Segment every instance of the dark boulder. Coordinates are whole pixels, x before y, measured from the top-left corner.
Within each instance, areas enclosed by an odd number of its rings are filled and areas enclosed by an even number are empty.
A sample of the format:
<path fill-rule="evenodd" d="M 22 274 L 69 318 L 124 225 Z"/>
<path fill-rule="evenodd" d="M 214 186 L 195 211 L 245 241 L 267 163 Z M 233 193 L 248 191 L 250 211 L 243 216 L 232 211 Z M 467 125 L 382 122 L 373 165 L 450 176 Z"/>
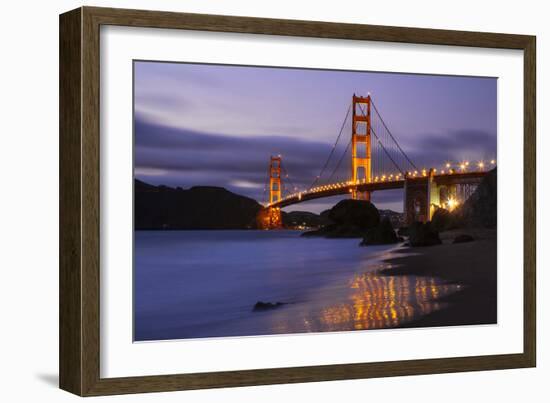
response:
<path fill-rule="evenodd" d="M 368 230 L 377 226 L 380 221 L 380 216 L 376 207 L 368 201 L 347 199 L 341 201 L 331 208 L 328 213 L 323 212 L 320 217 L 327 217 L 331 222 L 318 230 L 304 233 L 303 236 L 321 236 L 331 238 L 361 238 L 365 236 Z"/>
<path fill-rule="evenodd" d="M 462 234 L 455 237 L 452 243 L 454 244 L 461 243 L 471 242 L 475 240 L 474 239 L 471 235 L 466 234 Z"/>
<path fill-rule="evenodd" d="M 391 244 L 399 242 L 399 239 L 395 232 L 391 223 L 390 219 L 386 217 L 375 227 L 368 230 L 363 240 L 360 244 L 361 246 L 374 245 Z"/>
<path fill-rule="evenodd" d="M 442 243 L 439 237 L 439 232 L 433 229 L 430 222 L 424 223 L 416 222 L 409 226 L 409 242 L 412 247 L 429 246 L 437 245 Z"/>
<path fill-rule="evenodd" d="M 282 306 L 286 304 L 282 302 L 277 302 L 273 303 L 271 302 L 257 301 L 253 308 L 253 311 L 262 311 L 269 310 L 281 307 Z"/>
<path fill-rule="evenodd" d="M 329 214 L 330 216 L 330 209 L 328 209 L 321 212 L 320 215 L 321 220 L 326 224 L 334 223 L 330 220 Z"/>
<path fill-rule="evenodd" d="M 347 199 L 341 201 L 331 208 L 329 214 L 329 219 L 337 225 L 349 225 L 356 226 L 363 229 L 368 229 L 378 225 L 380 218 L 378 210 L 371 202 L 363 200 L 357 200 Z"/>

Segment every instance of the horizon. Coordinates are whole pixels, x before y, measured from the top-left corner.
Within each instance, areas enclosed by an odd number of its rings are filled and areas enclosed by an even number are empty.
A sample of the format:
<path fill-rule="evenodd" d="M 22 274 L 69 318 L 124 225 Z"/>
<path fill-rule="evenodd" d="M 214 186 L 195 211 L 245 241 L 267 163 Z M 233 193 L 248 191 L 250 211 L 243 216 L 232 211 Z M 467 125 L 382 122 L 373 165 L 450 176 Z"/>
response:
<path fill-rule="evenodd" d="M 270 156 L 281 154 L 292 185 L 298 189 L 307 188 L 315 178 L 332 148 L 353 94 L 364 95 L 370 94 L 398 141 L 419 167 L 438 168 L 447 162 L 474 161 L 496 159 L 497 120 L 497 79 L 493 78 L 285 68 L 137 61 L 134 65 L 134 122 L 135 154 L 134 177 L 152 185 L 162 185 L 187 189 L 194 186 L 218 186 L 262 203 L 265 199 L 265 182 Z M 402 190 L 373 192 L 372 201 L 378 208 L 403 212 Z M 287 207 L 283 211 L 307 211 L 319 213 L 347 196 L 334 196 Z M 348 160 L 336 173 L 342 177 L 350 174 L 350 164 Z M 335 150 L 336 157 L 343 152 L 344 146 L 340 144 Z M 344 145 L 352 132 L 344 131 Z"/>

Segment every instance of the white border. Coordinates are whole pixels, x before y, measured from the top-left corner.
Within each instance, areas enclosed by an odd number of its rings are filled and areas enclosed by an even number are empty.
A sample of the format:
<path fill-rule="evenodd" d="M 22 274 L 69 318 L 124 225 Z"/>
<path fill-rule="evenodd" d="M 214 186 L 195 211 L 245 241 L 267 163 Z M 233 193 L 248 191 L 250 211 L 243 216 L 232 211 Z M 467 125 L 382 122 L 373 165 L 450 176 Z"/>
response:
<path fill-rule="evenodd" d="M 101 31 L 101 271 L 101 324 L 100 347 L 101 377 L 115 377 L 348 363 L 443 357 L 519 353 L 523 350 L 523 57 L 522 51 L 318 39 L 240 34 L 224 34 L 175 30 L 102 26 Z M 378 71 L 486 76 L 498 77 L 498 157 L 499 173 L 498 204 L 500 213 L 498 219 L 498 310 L 498 325 L 328 333 L 321 334 L 207 339 L 144 343 L 132 343 L 132 167 L 132 59 L 324 68 Z M 514 183 L 513 190 L 508 190 L 505 183 Z"/>

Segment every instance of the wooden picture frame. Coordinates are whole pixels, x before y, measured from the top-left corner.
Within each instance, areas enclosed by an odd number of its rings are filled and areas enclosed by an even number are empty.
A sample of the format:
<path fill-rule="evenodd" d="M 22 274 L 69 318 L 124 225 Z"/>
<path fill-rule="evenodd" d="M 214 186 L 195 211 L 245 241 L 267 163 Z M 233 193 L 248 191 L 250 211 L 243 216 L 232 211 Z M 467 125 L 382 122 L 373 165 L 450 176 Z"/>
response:
<path fill-rule="evenodd" d="M 319 22 L 101 8 L 83 7 L 60 15 L 60 307 L 60 388 L 81 396 L 101 395 L 318 381 L 532 367 L 536 364 L 535 258 L 536 252 L 536 162 L 535 118 L 536 108 L 536 42 L 534 36 Z M 100 88 L 99 79 L 100 29 L 101 25 L 112 25 L 210 31 L 230 33 L 245 33 L 424 44 L 447 45 L 524 50 L 524 306 L 523 353 L 499 355 L 316 366 L 117 378 L 100 378 L 100 323 L 99 290 L 100 206 L 99 138 Z"/>

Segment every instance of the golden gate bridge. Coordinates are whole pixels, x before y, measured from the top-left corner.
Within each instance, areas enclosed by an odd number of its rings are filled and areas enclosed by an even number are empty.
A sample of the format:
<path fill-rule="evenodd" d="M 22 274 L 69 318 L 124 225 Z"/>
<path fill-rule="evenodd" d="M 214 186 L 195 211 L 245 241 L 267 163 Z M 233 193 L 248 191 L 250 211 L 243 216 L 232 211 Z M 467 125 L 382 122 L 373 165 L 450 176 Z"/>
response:
<path fill-rule="evenodd" d="M 480 161 L 474 164 L 464 160 L 456 163 L 447 162 L 440 168 L 418 168 L 400 145 L 379 112 L 370 94 L 365 97 L 354 94 L 336 139 L 319 173 L 308 188 L 300 190 L 294 185 L 291 192 L 284 186 L 285 182 L 293 183 L 287 172 L 281 155 L 271 156 L 269 165 L 268 180 L 269 199 L 260 213 L 259 221 L 263 228 L 276 228 L 282 225 L 280 208 L 310 200 L 333 196 L 349 194 L 353 199 L 370 200 L 372 192 L 393 189 L 404 189 L 404 213 L 407 224 L 416 221 L 428 222 L 437 208 L 443 207 L 452 210 L 470 196 L 486 173 L 495 166 L 496 160 Z M 351 126 L 349 141 L 339 159 L 334 159 L 338 145 L 342 139 L 348 122 Z M 346 178 L 338 178 L 337 173 L 341 171 L 342 163 L 347 159 L 351 159 L 351 163 L 345 171 Z M 329 168 L 333 160 L 334 168 L 329 172 Z"/>

